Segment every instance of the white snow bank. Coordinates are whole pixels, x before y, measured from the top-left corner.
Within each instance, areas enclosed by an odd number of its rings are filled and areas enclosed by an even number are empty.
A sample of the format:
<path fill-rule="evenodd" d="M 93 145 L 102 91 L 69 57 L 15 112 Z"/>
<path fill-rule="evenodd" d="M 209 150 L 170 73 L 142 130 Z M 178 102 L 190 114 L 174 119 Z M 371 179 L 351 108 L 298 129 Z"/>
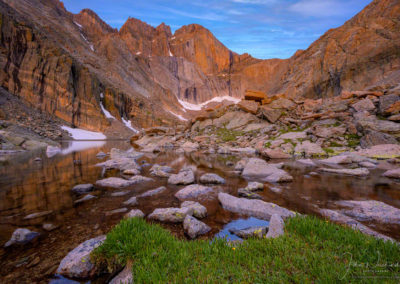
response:
<path fill-rule="evenodd" d="M 225 100 L 234 102 L 235 104 L 241 101 L 240 100 L 240 99 L 228 96 L 223 96 L 219 97 L 216 97 L 212 99 L 199 104 L 195 104 L 183 101 L 179 99 L 178 100 L 179 102 L 185 109 L 198 111 L 202 109 L 203 107 L 212 102 L 221 102 Z"/>
<path fill-rule="evenodd" d="M 81 29 L 82 29 L 82 25 L 81 25 L 75 21 L 74 22 L 75 26 L 76 25 Z"/>
<path fill-rule="evenodd" d="M 100 106 L 102 110 L 102 111 L 106 117 L 106 118 L 115 119 L 116 119 L 110 112 L 106 110 L 102 103 L 103 102 L 100 102 Z"/>
<path fill-rule="evenodd" d="M 133 132 L 138 133 L 139 131 L 133 127 L 130 120 L 125 120 L 122 116 L 122 121 L 126 127 L 132 130 Z"/>
<path fill-rule="evenodd" d="M 172 57 L 173 57 L 173 55 L 171 51 L 169 49 L 169 56 Z"/>
<path fill-rule="evenodd" d="M 73 128 L 66 126 L 61 126 L 62 129 L 68 132 L 69 132 L 70 136 L 75 140 L 104 140 L 107 138 L 103 133 L 99 132 L 95 132 L 81 129 L 77 128 Z"/>
<path fill-rule="evenodd" d="M 97 148 L 101 147 L 106 144 L 106 141 L 70 141 L 68 144 L 67 148 L 61 150 L 61 155 L 66 155 L 75 152 L 79 152 L 84 150 L 93 148 Z"/>
<path fill-rule="evenodd" d="M 185 118 L 181 115 L 175 113 L 171 111 L 169 111 L 169 112 L 178 118 L 183 121 L 187 121 L 188 119 Z"/>

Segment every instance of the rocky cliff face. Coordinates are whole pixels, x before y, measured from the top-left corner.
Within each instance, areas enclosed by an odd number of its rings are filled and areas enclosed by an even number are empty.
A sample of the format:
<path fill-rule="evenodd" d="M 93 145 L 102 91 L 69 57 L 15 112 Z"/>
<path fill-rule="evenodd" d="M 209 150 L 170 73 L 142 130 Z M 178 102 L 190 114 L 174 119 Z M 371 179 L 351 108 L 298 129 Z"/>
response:
<path fill-rule="evenodd" d="M 164 24 L 155 28 L 139 20 L 130 18 L 119 31 L 112 28 L 99 18 L 93 11 L 86 9 L 75 15 L 68 12 L 59 0 L 2 0 L 0 4 L 1 18 L 0 67 L 0 84 L 10 92 L 22 98 L 36 108 L 56 116 L 74 126 L 95 130 L 103 130 L 112 124 L 102 111 L 101 104 L 117 121 L 130 120 L 136 128 L 167 124 L 172 125 L 192 116 L 191 111 L 184 109 L 177 99 L 193 103 L 200 103 L 219 96 L 243 97 L 246 89 L 261 90 L 271 96 L 283 93 L 288 97 L 327 97 L 337 95 L 346 90 L 385 87 L 398 83 L 400 64 L 400 17 L 400 3 L 395 0 L 375 0 L 366 9 L 339 28 L 329 31 L 304 51 L 299 51 L 290 59 L 258 60 L 247 54 L 239 55 L 231 51 L 215 38 L 210 31 L 198 25 L 184 26 L 172 34 L 170 28 Z"/>

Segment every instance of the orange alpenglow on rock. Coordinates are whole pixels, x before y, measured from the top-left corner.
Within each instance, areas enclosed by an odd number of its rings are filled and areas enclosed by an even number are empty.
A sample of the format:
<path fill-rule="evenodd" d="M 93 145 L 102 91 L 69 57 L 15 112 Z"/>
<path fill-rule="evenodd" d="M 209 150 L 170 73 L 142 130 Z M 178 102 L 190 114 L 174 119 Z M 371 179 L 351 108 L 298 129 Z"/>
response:
<path fill-rule="evenodd" d="M 260 91 L 252 90 L 246 90 L 245 93 L 245 100 L 251 100 L 256 101 L 262 103 L 263 100 L 267 100 L 268 98 L 266 94 Z"/>

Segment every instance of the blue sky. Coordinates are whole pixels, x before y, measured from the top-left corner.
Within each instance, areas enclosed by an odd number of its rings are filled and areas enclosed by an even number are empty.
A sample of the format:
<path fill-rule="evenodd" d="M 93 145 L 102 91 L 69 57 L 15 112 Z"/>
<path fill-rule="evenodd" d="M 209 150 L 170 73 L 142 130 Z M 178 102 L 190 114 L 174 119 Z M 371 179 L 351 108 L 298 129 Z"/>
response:
<path fill-rule="evenodd" d="M 372 1 L 368 0 L 220 0 L 216 1 L 206 0 L 148 0 L 144 1 L 138 0 L 65 0 L 64 4 L 69 11 L 77 13 L 84 8 L 89 8 L 93 10 L 112 27 L 120 28 L 129 17 L 137 18 L 155 27 L 163 22 L 170 26 L 173 32 L 183 25 L 194 23 L 200 24 L 208 29 L 225 45 L 230 49 L 238 53 L 248 53 L 255 57 L 264 59 L 271 58 L 289 58 L 297 49 L 306 49 L 310 44 L 321 36 L 327 30 L 341 25 L 360 11 Z"/>

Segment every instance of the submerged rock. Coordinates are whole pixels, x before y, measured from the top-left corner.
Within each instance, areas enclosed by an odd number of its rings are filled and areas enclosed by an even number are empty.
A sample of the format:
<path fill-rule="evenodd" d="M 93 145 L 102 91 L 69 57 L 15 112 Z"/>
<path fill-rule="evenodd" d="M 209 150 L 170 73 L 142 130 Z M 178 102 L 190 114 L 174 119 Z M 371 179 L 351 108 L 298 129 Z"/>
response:
<path fill-rule="evenodd" d="M 400 168 L 396 168 L 398 169 L 389 170 L 382 174 L 382 176 L 392 178 L 400 179 Z"/>
<path fill-rule="evenodd" d="M 281 166 L 281 164 L 269 164 L 264 160 L 257 158 L 251 158 L 245 166 L 243 170 L 242 175 L 247 178 L 258 178 L 270 182 L 282 182 L 291 181 L 293 178 L 287 173 L 283 170 L 279 169 Z"/>
<path fill-rule="evenodd" d="M 165 186 L 160 186 L 162 187 L 159 187 L 155 189 L 147 191 L 144 193 L 138 196 L 139 197 L 148 197 L 156 195 L 160 193 L 161 193 L 167 189 Z"/>
<path fill-rule="evenodd" d="M 94 190 L 94 188 L 93 184 L 81 184 L 74 186 L 71 190 L 77 194 L 84 194 L 90 192 Z"/>
<path fill-rule="evenodd" d="M 284 234 L 284 222 L 280 215 L 276 214 L 273 214 L 270 220 L 268 232 L 266 236 L 268 238 L 276 238 Z"/>
<path fill-rule="evenodd" d="M 196 198 L 202 195 L 205 195 L 213 191 L 211 187 L 204 186 L 202 185 L 195 184 L 187 186 L 186 187 L 178 191 L 175 195 L 178 199 L 189 199 Z"/>
<path fill-rule="evenodd" d="M 321 163 L 334 164 L 350 164 L 354 161 L 351 158 L 351 157 L 344 155 L 339 155 L 337 156 L 331 157 L 327 159 L 320 160 Z"/>
<path fill-rule="evenodd" d="M 58 228 L 60 226 L 55 225 L 51 223 L 44 223 L 42 226 L 42 227 L 44 230 L 49 232 L 54 230 Z"/>
<path fill-rule="evenodd" d="M 166 178 L 170 177 L 173 170 L 171 167 L 166 166 L 162 166 L 155 164 L 155 166 L 154 164 L 150 170 L 150 174 L 154 176 L 160 177 L 164 177 Z"/>
<path fill-rule="evenodd" d="M 134 180 L 127 180 L 120 178 L 114 177 L 110 177 L 108 178 L 96 181 L 96 185 L 99 186 L 103 187 L 120 188 L 127 187 L 137 182 L 133 181 Z"/>
<path fill-rule="evenodd" d="M 290 217 L 295 215 L 295 213 L 288 210 L 289 209 L 284 208 L 272 203 L 266 202 L 259 200 L 252 200 L 244 198 L 238 198 L 228 194 L 224 193 L 219 193 L 218 198 L 224 209 L 232 212 L 245 215 L 254 217 L 265 220 L 269 220 L 273 214 L 277 214 L 285 218 Z"/>
<path fill-rule="evenodd" d="M 169 177 L 168 182 L 169 184 L 180 185 L 180 184 L 185 185 L 189 184 L 194 183 L 195 179 L 194 173 L 193 170 L 189 169 L 183 169 L 177 174 L 173 174 Z"/>
<path fill-rule="evenodd" d="M 197 202 L 193 201 L 185 201 L 181 204 L 181 208 L 188 208 L 192 210 L 193 211 L 192 215 L 197 218 L 201 219 L 206 217 L 207 215 L 207 211 L 206 207 Z"/>
<path fill-rule="evenodd" d="M 325 168 L 321 168 L 318 170 L 325 172 L 331 173 L 344 175 L 359 176 L 361 177 L 370 175 L 369 174 L 369 170 L 366 168 L 347 169 L 341 169 Z"/>
<path fill-rule="evenodd" d="M 180 223 L 184 221 L 184 220 L 187 215 L 192 215 L 194 211 L 190 208 L 185 207 L 183 208 L 159 208 L 154 210 L 148 217 L 150 219 L 156 220 L 164 222 Z"/>
<path fill-rule="evenodd" d="M 216 174 L 210 173 L 209 173 L 202 175 L 200 178 L 200 182 L 204 184 L 225 184 L 225 179 Z"/>
<path fill-rule="evenodd" d="M 253 238 L 257 238 L 261 239 L 262 238 L 267 234 L 268 228 L 269 227 L 248 227 L 250 228 L 240 229 L 241 230 L 234 229 L 230 229 L 229 232 L 243 239 Z"/>
<path fill-rule="evenodd" d="M 141 210 L 137 209 L 133 209 L 123 216 L 126 218 L 136 218 L 134 217 L 140 218 L 144 218 L 145 215 Z"/>
<path fill-rule="evenodd" d="M 67 254 L 61 262 L 57 270 L 58 274 L 72 278 L 88 278 L 93 276 L 98 273 L 97 269 L 90 259 L 90 255 L 92 251 L 103 243 L 107 236 L 103 235 L 98 237 L 88 240 L 82 243 L 73 250 Z"/>
<path fill-rule="evenodd" d="M 184 220 L 183 225 L 185 231 L 188 236 L 193 239 L 200 235 L 202 235 L 208 233 L 211 229 L 209 226 L 193 217 L 189 215 L 187 215 Z"/>
<path fill-rule="evenodd" d="M 25 228 L 17 228 L 13 233 L 10 239 L 4 246 L 5 247 L 9 247 L 13 245 L 23 245 L 33 241 L 34 240 L 41 235 L 37 232 L 35 232 Z"/>

